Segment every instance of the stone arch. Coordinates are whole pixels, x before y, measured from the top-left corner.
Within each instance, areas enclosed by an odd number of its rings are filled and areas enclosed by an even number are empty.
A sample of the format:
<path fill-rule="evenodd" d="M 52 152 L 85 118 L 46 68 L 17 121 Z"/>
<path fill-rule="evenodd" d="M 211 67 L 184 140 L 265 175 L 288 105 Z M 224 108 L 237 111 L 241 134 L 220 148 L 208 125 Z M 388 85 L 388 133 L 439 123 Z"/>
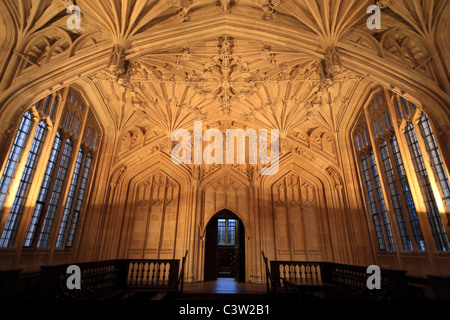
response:
<path fill-rule="evenodd" d="M 382 52 L 382 49 L 379 42 L 372 36 L 366 32 L 360 30 L 355 28 L 351 28 L 344 34 L 342 38 L 344 43 L 347 42 L 357 47 L 371 52 L 376 55 L 381 56 Z"/>
<path fill-rule="evenodd" d="M 189 193 L 190 177 L 184 169 L 174 165 L 167 156 L 160 154 L 150 157 L 148 165 L 144 166 L 138 161 L 121 163 L 116 165 L 115 173 L 110 180 L 110 200 L 105 210 L 109 212 L 107 225 L 111 226 L 103 237 L 113 245 L 109 246 L 118 248 L 117 255 L 125 257 L 155 257 L 168 258 L 181 257 L 185 248 L 177 245 L 184 242 L 184 237 L 187 232 L 184 228 L 186 223 L 180 223 L 179 219 L 187 219 L 188 214 L 180 211 L 180 208 L 187 208 Z M 150 235 L 150 231 L 155 232 L 161 236 L 161 241 Z M 167 177 L 162 188 L 159 184 L 163 183 L 160 178 L 154 179 L 154 176 Z M 170 184 L 175 188 L 174 193 L 170 191 Z M 154 188 L 153 183 L 158 184 L 158 192 Z M 150 218 L 160 222 L 151 224 Z"/>
<path fill-rule="evenodd" d="M 127 211 L 131 212 L 132 217 L 130 223 L 129 234 L 128 256 L 138 258 L 174 258 L 176 254 L 180 211 L 180 204 L 182 197 L 180 183 L 169 173 L 158 165 L 141 175 L 130 184 L 132 203 Z"/>
<path fill-rule="evenodd" d="M 29 57 L 28 60 L 22 60 L 22 62 L 17 69 L 19 75 L 23 71 L 29 68 L 33 69 L 36 67 L 40 67 L 55 59 L 52 58 L 63 59 L 69 57 L 72 45 L 72 39 L 66 31 L 58 27 L 50 27 L 35 33 L 27 40 L 23 50 L 25 56 Z M 32 57 L 34 57 L 36 61 L 31 61 Z M 35 51 L 36 47 L 39 51 Z"/>
<path fill-rule="evenodd" d="M 273 42 L 303 51 L 316 58 L 323 58 L 323 54 L 309 49 L 306 43 L 313 46 L 320 47 L 317 43 L 310 43 L 311 39 L 306 39 L 300 34 L 295 36 L 276 26 L 272 28 L 270 33 L 262 28 L 254 25 L 247 21 L 230 16 L 222 21 L 206 20 L 202 23 L 204 30 L 193 33 L 186 32 L 186 36 L 178 37 L 175 42 L 170 36 L 171 29 L 167 31 L 167 37 L 160 37 L 159 41 L 151 37 L 137 37 L 135 41 L 142 50 L 138 53 L 130 50 L 128 57 L 131 61 L 145 53 L 167 44 L 168 40 L 174 45 L 183 44 L 207 37 L 215 36 L 211 31 L 217 23 L 221 23 L 220 31 L 215 31 L 217 35 L 228 34 L 239 36 L 245 38 L 264 39 L 269 43 Z M 382 58 L 373 59 L 373 61 L 367 61 L 357 49 L 346 46 L 340 50 L 341 59 L 344 65 L 351 70 L 369 76 L 377 82 L 387 86 L 391 85 L 411 94 L 428 105 L 431 114 L 435 114 L 435 118 L 439 119 L 445 114 L 444 118 L 448 119 L 444 106 L 449 104 L 450 98 L 431 80 L 424 84 L 417 79 L 408 75 L 408 70 L 398 63 L 390 62 L 382 72 L 379 67 Z M 67 60 L 56 63 L 50 63 L 47 67 L 37 71 L 35 78 L 20 77 L 14 86 L 0 97 L 0 104 L 5 106 L 2 111 L 9 110 L 19 97 L 25 102 L 29 97 L 28 90 L 37 90 L 44 87 L 55 87 L 62 81 L 54 79 L 56 72 L 64 68 L 67 83 L 73 81 L 74 77 L 83 76 L 92 72 L 104 69 L 109 59 L 111 45 L 104 44 L 82 53 L 84 59 L 79 59 L 77 55 Z M 239 28 L 233 24 L 238 23 Z M 281 41 L 283 39 L 290 41 Z"/>
<path fill-rule="evenodd" d="M 93 47 L 95 48 L 100 42 L 106 41 L 110 40 L 108 36 L 106 36 L 104 32 L 100 31 L 94 31 L 84 34 L 75 40 L 72 45 L 68 56 L 72 56 L 78 53 L 80 53 L 88 50 Z M 98 38 L 94 37 L 98 35 Z"/>
<path fill-rule="evenodd" d="M 213 219 L 216 214 L 222 211 L 226 211 L 226 210 L 231 212 L 239 218 L 244 226 L 246 233 L 248 232 L 247 229 L 248 224 L 247 224 L 243 218 L 240 213 L 236 212 L 235 209 L 225 206 L 218 208 L 217 209 L 216 213 L 208 217 L 208 220 L 205 220 L 205 223 L 200 233 L 202 237 L 203 236 L 205 235 L 206 228 L 209 222 Z"/>
<path fill-rule="evenodd" d="M 405 65 L 409 66 L 412 70 L 416 70 L 417 66 L 422 65 L 420 72 L 434 80 L 431 71 L 423 68 L 426 67 L 425 61 L 429 58 L 429 53 L 423 40 L 418 35 L 406 30 L 396 28 L 392 28 L 384 33 L 380 39 L 380 43 L 382 50 L 382 57 L 386 58 L 390 56 L 395 58 Z"/>
<path fill-rule="evenodd" d="M 331 158 L 336 161 L 337 159 L 337 151 L 336 144 L 335 140 L 330 131 L 324 128 L 320 127 L 313 130 L 310 135 L 310 143 L 313 148 L 321 152 L 327 156 L 327 157 Z"/>
<path fill-rule="evenodd" d="M 301 155 L 293 154 L 285 158 L 277 175 L 264 177 L 261 181 L 261 188 L 264 199 L 272 199 L 260 204 L 264 209 L 261 213 L 265 220 L 265 231 L 268 239 L 272 238 L 279 243 L 274 245 L 268 240 L 263 246 L 266 253 L 271 259 L 316 260 L 325 259 L 334 259 L 338 261 L 355 261 L 348 250 L 351 245 L 355 245 L 354 238 L 350 235 L 354 232 L 350 222 L 354 217 L 348 210 L 343 192 L 342 174 L 334 166 L 320 167 L 315 162 L 300 160 Z M 285 192 L 287 198 L 284 202 L 277 204 L 277 195 L 271 188 L 286 177 L 293 174 L 300 177 L 300 186 L 304 194 L 309 193 L 306 187 L 310 186 L 315 189 L 314 197 L 296 198 L 291 191 Z M 315 235 L 285 230 L 279 230 L 275 227 L 278 218 L 278 225 L 282 226 L 287 217 L 296 222 L 298 217 L 306 214 L 306 220 L 302 223 L 308 223 L 311 218 L 316 219 L 317 226 Z M 289 235 L 283 239 L 279 238 L 281 233 Z M 292 189 L 287 181 L 286 188 Z M 302 251 L 304 246 L 309 247 L 306 251 Z"/>
<path fill-rule="evenodd" d="M 200 188 L 202 196 L 202 205 L 203 203 L 202 214 L 201 229 L 203 235 L 206 225 L 213 215 L 223 209 L 227 209 L 233 212 L 239 217 L 246 228 L 247 232 L 250 228 L 248 222 L 250 211 L 248 206 L 248 202 L 243 199 L 248 199 L 249 195 L 248 183 L 246 184 L 240 176 L 231 170 L 220 170 L 214 173 L 203 182 Z"/>
<path fill-rule="evenodd" d="M 151 168 L 163 168 L 168 171 L 172 172 L 171 176 L 183 186 L 191 186 L 191 174 L 189 169 L 184 165 L 177 165 L 172 162 L 170 155 L 159 151 L 154 155 L 152 148 L 144 148 L 139 158 L 135 157 L 119 162 L 114 165 L 115 168 L 123 166 L 128 167 L 123 176 L 123 180 L 128 184 L 136 180 L 136 177 L 139 177 L 145 174 L 148 170 L 154 170 Z M 142 161 L 148 161 L 146 166 L 142 166 Z"/>
<path fill-rule="evenodd" d="M 134 149 L 143 145 L 144 137 L 144 132 L 138 127 L 133 127 L 128 129 L 127 129 L 123 132 L 119 138 L 117 150 L 117 155 L 120 157 L 128 153 Z"/>

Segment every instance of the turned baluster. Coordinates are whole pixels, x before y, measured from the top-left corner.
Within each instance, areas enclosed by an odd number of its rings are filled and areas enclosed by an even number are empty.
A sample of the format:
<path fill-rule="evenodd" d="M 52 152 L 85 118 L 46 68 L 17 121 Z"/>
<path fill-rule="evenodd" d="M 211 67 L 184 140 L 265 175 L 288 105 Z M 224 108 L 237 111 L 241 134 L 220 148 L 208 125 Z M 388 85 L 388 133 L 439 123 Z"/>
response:
<path fill-rule="evenodd" d="M 161 276 L 161 272 L 163 272 L 164 267 L 164 263 L 158 263 L 157 282 L 156 280 L 157 285 L 160 285 Z M 162 267 L 162 271 L 161 269 Z"/>
<path fill-rule="evenodd" d="M 143 266 L 143 270 L 142 283 L 141 283 L 142 285 L 146 285 L 148 281 L 148 264 L 146 261 Z"/>
<path fill-rule="evenodd" d="M 161 283 L 159 284 L 164 285 L 165 285 L 166 280 L 166 276 L 168 268 L 168 264 L 164 263 L 163 262 L 163 267 L 162 274 Z"/>
<path fill-rule="evenodd" d="M 127 274 L 128 278 L 127 281 L 127 285 L 132 285 L 133 283 L 133 264 L 134 263 L 130 262 L 128 264 L 128 270 Z"/>
<path fill-rule="evenodd" d="M 136 285 L 137 285 L 137 281 L 138 273 L 137 275 L 138 263 L 136 262 L 134 263 L 133 264 L 133 284 Z"/>
<path fill-rule="evenodd" d="M 157 269 L 157 263 L 155 262 L 151 264 L 153 265 L 152 275 L 152 285 L 156 284 L 155 283 L 155 273 Z"/>

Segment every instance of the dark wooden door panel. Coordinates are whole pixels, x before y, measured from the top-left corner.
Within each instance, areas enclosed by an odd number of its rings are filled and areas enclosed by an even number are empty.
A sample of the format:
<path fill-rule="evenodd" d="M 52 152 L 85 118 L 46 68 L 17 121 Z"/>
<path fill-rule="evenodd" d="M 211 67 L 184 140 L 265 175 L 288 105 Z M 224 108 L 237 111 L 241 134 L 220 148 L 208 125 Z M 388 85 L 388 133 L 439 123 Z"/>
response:
<path fill-rule="evenodd" d="M 212 219 L 208 225 L 206 229 L 205 248 L 205 264 L 204 281 L 211 281 L 217 279 L 217 219 Z"/>

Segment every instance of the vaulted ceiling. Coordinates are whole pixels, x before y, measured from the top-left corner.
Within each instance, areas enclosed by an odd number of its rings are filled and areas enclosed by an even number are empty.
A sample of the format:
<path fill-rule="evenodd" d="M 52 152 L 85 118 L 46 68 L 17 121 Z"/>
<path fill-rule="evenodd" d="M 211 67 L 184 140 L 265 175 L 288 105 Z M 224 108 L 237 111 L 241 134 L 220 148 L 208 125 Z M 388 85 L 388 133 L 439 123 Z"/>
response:
<path fill-rule="evenodd" d="M 340 48 L 354 48 L 367 52 L 367 56 L 382 57 L 401 68 L 407 68 L 430 81 L 443 90 L 448 89 L 448 77 L 442 62 L 435 60 L 436 36 L 439 21 L 447 0 L 380 0 L 375 2 L 384 10 L 382 30 L 369 30 L 366 26 L 367 8 L 374 1 L 364 0 L 144 0 L 77 0 L 75 4 L 80 7 L 82 14 L 82 29 L 68 29 L 66 8 L 75 3 L 71 1 L 35 0 L 5 0 L 0 6 L 8 14 L 15 30 L 14 52 L 22 58 L 16 75 L 24 77 L 29 73 L 70 57 L 82 56 L 91 50 L 105 48 L 110 54 L 109 63 L 102 68 L 82 77 L 103 99 L 119 141 L 124 135 L 130 138 L 137 127 L 143 135 L 168 136 L 177 128 L 192 128 L 194 120 L 202 120 L 206 125 L 213 126 L 229 120 L 237 127 L 276 128 L 285 136 L 301 137 L 318 131 L 336 134 L 345 118 L 345 113 L 354 112 L 352 101 L 360 101 L 368 86 L 373 86 L 367 75 L 345 66 L 340 57 Z M 266 37 L 271 30 L 282 30 L 304 40 L 300 45 L 288 38 Z M 200 33 L 206 20 L 215 23 L 207 33 Z M 245 20 L 247 29 L 242 29 L 239 22 Z M 444 75 L 436 72 L 440 65 Z M 8 84 L 2 82 L 2 89 L 13 84 Z"/>

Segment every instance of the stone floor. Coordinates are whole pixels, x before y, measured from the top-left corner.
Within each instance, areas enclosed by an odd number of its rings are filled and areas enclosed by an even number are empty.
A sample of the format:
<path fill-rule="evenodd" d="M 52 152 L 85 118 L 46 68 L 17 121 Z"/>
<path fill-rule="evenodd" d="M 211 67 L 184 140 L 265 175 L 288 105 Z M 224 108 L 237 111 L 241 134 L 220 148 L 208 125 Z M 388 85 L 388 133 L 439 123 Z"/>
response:
<path fill-rule="evenodd" d="M 199 294 L 206 295 L 204 294 L 217 295 L 246 295 L 250 296 L 267 294 L 266 288 L 266 284 L 262 284 L 242 283 L 237 281 L 233 278 L 219 278 L 215 281 L 211 281 L 191 283 L 184 283 L 183 295 L 192 295 Z"/>

